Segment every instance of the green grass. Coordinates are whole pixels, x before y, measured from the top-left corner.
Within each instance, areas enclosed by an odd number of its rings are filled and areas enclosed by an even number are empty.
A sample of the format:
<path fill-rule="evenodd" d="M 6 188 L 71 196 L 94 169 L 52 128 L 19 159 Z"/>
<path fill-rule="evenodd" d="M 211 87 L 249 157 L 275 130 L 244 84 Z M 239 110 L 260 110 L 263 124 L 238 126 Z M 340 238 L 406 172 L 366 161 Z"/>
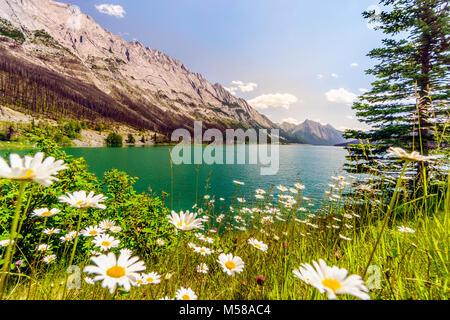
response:
<path fill-rule="evenodd" d="M 4 149 L 19 150 L 33 149 L 33 146 L 27 143 L 18 141 L 13 141 L 9 142 L 5 141 L 0 141 L 0 149 Z"/>
<path fill-rule="evenodd" d="M 98 283 L 89 285 L 82 279 L 89 274 L 79 273 L 80 288 L 68 290 L 67 299 L 159 299 L 167 296 L 172 298 L 180 287 L 191 288 L 200 299 L 250 300 L 259 299 L 327 299 L 326 294 L 322 294 L 294 276 L 293 270 L 302 264 L 323 259 L 329 265 L 347 269 L 350 274 L 363 275 L 382 227 L 386 205 L 382 205 L 385 193 L 354 193 L 348 197 L 342 196 L 342 190 L 334 189 L 337 201 L 325 201 L 322 205 L 323 211 L 310 219 L 310 225 L 295 220 L 301 207 L 309 214 L 308 203 L 296 195 L 298 202 L 291 208 L 278 203 L 281 221 L 275 218 L 273 223 L 263 224 L 261 218 L 268 215 L 265 208 L 268 202 L 248 199 L 248 208 L 260 208 L 251 214 L 238 212 L 244 207 L 235 202 L 233 211 L 223 208 L 214 208 L 206 199 L 202 206 L 203 214 L 210 217 L 205 226 L 205 234 L 214 239 L 213 245 L 195 238 L 196 231 L 178 232 L 178 242 L 165 247 L 162 252 L 146 259 L 147 272 L 156 272 L 161 275 L 161 284 L 131 287 L 130 292 L 119 291 L 113 296 Z M 437 193 L 429 197 L 426 203 L 400 197 L 376 248 L 367 273 L 364 278 L 372 299 L 440 299 L 445 300 L 449 298 L 449 236 L 448 205 L 449 195 L 448 191 Z M 58 257 L 58 260 L 49 265 L 41 264 L 32 282 L 24 275 L 11 277 L 7 299 L 61 299 L 66 267 L 63 261 L 68 257 Z M 234 276 L 225 275 L 217 261 L 218 250 L 241 257 L 245 264 L 243 272 Z M 189 242 L 215 250 L 211 255 L 202 256 L 188 247 Z M 267 252 L 260 251 L 248 243 L 249 238 L 256 238 L 269 246 Z M 197 265 L 201 263 L 206 263 L 210 269 L 207 274 L 197 273 Z M 234 215 L 240 215 L 247 226 L 245 232 L 234 229 L 245 224 L 234 219 Z M 415 233 L 403 233 L 398 230 L 399 225 L 413 229 Z M 77 262 L 81 270 L 90 263 L 88 256 L 84 261 Z M 267 279 L 263 285 L 257 284 L 256 278 L 260 274 Z M 221 223 L 216 222 L 217 213 L 226 214 Z M 337 299 L 357 299 L 348 295 L 341 295 Z M 340 234 L 353 240 L 340 239 Z M 173 275 L 168 279 L 163 278 L 169 273 Z M 214 227 L 219 232 L 209 232 Z"/>

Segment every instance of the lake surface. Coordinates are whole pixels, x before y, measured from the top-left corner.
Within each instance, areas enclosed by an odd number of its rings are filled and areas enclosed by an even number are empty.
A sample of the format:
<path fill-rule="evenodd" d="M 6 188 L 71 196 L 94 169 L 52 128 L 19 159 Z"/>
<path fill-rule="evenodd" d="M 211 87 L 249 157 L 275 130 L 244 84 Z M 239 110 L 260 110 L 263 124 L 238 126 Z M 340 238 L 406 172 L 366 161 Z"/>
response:
<path fill-rule="evenodd" d="M 258 164 L 200 164 L 187 164 L 173 165 L 173 191 L 174 195 L 173 206 L 175 210 L 189 210 L 195 202 L 196 190 L 197 166 L 199 170 L 198 179 L 198 191 L 199 197 L 208 194 L 211 198 L 215 197 L 216 203 L 220 203 L 219 198 L 226 198 L 222 205 L 228 205 L 236 190 L 236 185 L 233 180 L 243 181 L 245 185 L 239 186 L 239 196 L 245 195 L 248 200 L 254 200 L 254 190 L 258 188 L 267 190 L 273 186 L 280 184 L 290 188 L 297 181 L 307 186 L 302 195 L 318 200 L 322 199 L 333 175 L 345 175 L 343 168 L 347 151 L 339 147 L 299 145 L 280 145 L 279 150 L 279 169 L 277 175 L 261 175 L 260 169 L 265 166 Z M 159 196 L 163 190 L 167 193 L 171 194 L 171 182 L 170 151 L 174 146 L 152 146 L 150 147 L 100 148 L 65 148 L 66 152 L 71 155 L 85 158 L 91 171 L 101 178 L 104 172 L 113 168 L 127 172 L 131 176 L 140 178 L 135 185 L 135 189 L 140 192 L 150 189 Z M 236 146 L 223 146 L 224 155 L 232 150 Z M 0 154 L 4 156 L 8 150 L 0 150 Z M 248 154 L 249 145 L 244 148 Z M 20 151 L 19 155 L 27 152 Z"/>

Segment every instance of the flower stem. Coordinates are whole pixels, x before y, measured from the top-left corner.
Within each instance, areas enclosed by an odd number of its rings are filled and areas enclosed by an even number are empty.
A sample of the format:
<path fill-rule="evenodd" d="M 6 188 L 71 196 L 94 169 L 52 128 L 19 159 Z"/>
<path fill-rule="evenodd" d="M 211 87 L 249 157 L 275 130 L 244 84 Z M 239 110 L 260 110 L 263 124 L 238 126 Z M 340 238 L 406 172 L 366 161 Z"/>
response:
<path fill-rule="evenodd" d="M 79 212 L 79 217 L 77 225 L 76 234 L 72 251 L 71 256 L 69 262 L 69 267 L 72 265 L 76 249 L 78 241 L 79 236 L 79 232 L 82 218 L 83 212 L 81 209 Z M 63 293 L 62 299 L 64 300 L 65 298 L 67 286 L 68 274 L 66 274 Z"/>
<path fill-rule="evenodd" d="M 20 211 L 22 204 L 22 200 L 26 185 L 27 181 L 22 181 L 19 185 L 19 192 L 12 225 L 9 237 L 9 245 L 8 245 L 4 261 L 1 272 L 0 279 L 0 299 L 3 299 L 3 296 L 6 285 L 7 279 L 7 275 L 10 269 L 11 260 L 11 256 L 12 250 L 15 245 L 16 233 L 18 224 L 20 217 Z"/>
<path fill-rule="evenodd" d="M 402 182 L 402 178 L 406 169 L 409 164 L 409 161 L 406 161 L 401 173 L 397 181 L 393 196 L 392 197 L 389 205 L 388 210 L 384 219 L 383 224 L 378 237 L 375 244 L 370 256 L 370 257 L 366 266 L 362 277 L 364 278 L 366 274 L 372 260 L 375 252 L 388 221 L 394 205 L 396 201 L 398 190 Z"/>

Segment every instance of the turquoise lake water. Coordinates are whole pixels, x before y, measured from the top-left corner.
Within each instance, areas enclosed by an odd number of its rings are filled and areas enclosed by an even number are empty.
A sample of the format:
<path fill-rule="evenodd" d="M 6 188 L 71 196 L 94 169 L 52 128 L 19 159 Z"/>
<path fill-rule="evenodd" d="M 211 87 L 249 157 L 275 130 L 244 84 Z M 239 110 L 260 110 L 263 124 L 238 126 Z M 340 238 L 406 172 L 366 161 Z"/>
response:
<path fill-rule="evenodd" d="M 299 181 L 307 187 L 302 194 L 317 201 L 323 198 L 332 175 L 346 175 L 343 171 L 343 165 L 345 161 L 346 150 L 338 147 L 299 145 L 280 145 L 279 150 L 279 169 L 277 175 L 260 175 L 260 169 L 265 166 L 257 164 L 200 164 L 199 169 L 199 183 L 198 192 L 201 196 L 208 194 L 211 198 L 215 197 L 217 204 L 221 196 L 227 200 L 222 205 L 227 205 L 233 196 L 236 189 L 233 180 L 243 181 L 245 185 L 239 187 L 239 196 L 243 195 L 249 200 L 254 199 L 254 190 L 258 188 L 267 190 L 273 186 L 279 184 L 289 187 Z M 149 186 L 155 194 L 160 194 L 163 190 L 167 193 L 171 194 L 171 185 L 170 152 L 173 146 L 154 146 L 150 147 L 100 148 L 65 148 L 66 152 L 76 157 L 85 157 L 91 171 L 100 178 L 106 170 L 114 168 L 125 171 L 130 175 L 139 178 L 135 186 L 136 191 L 148 191 Z M 175 210 L 189 210 L 195 202 L 196 190 L 197 164 L 181 164 L 173 166 L 173 173 L 174 197 L 173 206 Z M 233 146 L 228 146 L 223 149 L 224 155 L 232 150 Z M 0 150 L 0 155 L 4 156 L 8 150 Z M 209 185 L 205 184 L 210 174 Z M 27 152 L 20 151 L 22 155 Z"/>

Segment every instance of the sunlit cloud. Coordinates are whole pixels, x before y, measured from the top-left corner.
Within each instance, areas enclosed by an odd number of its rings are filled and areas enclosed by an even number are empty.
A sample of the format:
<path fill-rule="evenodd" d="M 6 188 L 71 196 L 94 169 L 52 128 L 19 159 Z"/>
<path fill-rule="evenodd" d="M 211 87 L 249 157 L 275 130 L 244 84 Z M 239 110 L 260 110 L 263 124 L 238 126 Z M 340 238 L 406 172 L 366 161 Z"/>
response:
<path fill-rule="evenodd" d="M 357 95 L 343 88 L 338 88 L 340 89 L 332 89 L 325 93 L 327 100 L 331 102 L 343 104 L 350 104 L 356 100 L 357 96 Z"/>
<path fill-rule="evenodd" d="M 302 122 L 294 118 L 290 117 L 288 118 L 286 118 L 281 121 L 282 123 L 284 122 L 292 124 L 297 125 L 301 123 Z"/>
<path fill-rule="evenodd" d="M 300 100 L 295 96 L 291 94 L 286 94 L 276 93 L 274 94 L 264 94 L 250 100 L 247 100 L 249 104 L 256 109 L 266 109 L 270 107 L 282 108 L 289 109 L 290 105 L 294 104 Z"/>
<path fill-rule="evenodd" d="M 124 17 L 126 13 L 122 6 L 118 5 L 108 4 L 99 4 L 101 5 L 96 5 L 95 8 L 101 13 L 119 18 L 123 18 Z"/>
<path fill-rule="evenodd" d="M 257 84 L 252 82 L 246 83 L 245 83 L 241 81 L 232 81 L 232 84 L 240 90 L 240 91 L 245 92 L 250 92 L 257 88 L 258 85 Z"/>
<path fill-rule="evenodd" d="M 232 94 L 232 95 L 236 95 L 237 91 L 237 88 L 233 87 L 225 87 L 223 88 Z"/>
<path fill-rule="evenodd" d="M 321 79 L 325 77 L 323 74 L 318 74 L 317 77 L 319 79 Z"/>
<path fill-rule="evenodd" d="M 251 92 L 255 90 L 256 89 L 258 85 L 257 84 L 252 82 L 244 83 L 243 81 L 235 80 L 230 83 L 234 86 L 226 87 L 223 88 L 228 91 L 233 95 L 237 95 L 235 94 L 239 91 L 245 93 Z"/>
<path fill-rule="evenodd" d="M 336 78 L 338 78 L 338 75 L 336 73 L 332 73 L 331 76 L 331 77 Z"/>
<path fill-rule="evenodd" d="M 353 63 L 352 62 L 350 66 L 353 67 L 358 67 L 358 63 L 354 62 Z"/>

